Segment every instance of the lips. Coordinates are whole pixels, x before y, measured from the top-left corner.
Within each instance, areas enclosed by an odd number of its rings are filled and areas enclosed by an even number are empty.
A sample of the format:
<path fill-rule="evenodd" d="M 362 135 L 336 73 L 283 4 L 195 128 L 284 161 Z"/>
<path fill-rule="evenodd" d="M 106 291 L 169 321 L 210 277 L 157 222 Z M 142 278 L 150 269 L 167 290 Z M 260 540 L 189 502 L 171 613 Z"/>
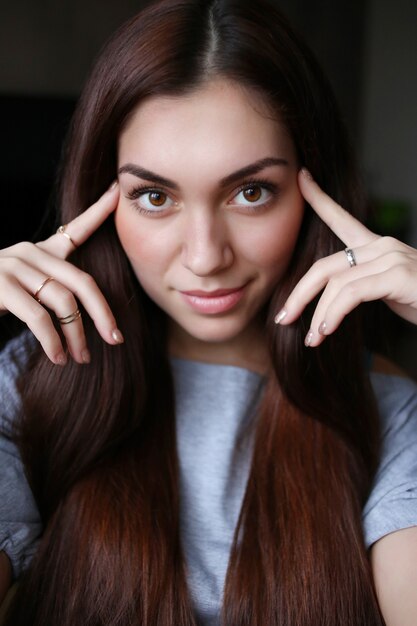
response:
<path fill-rule="evenodd" d="M 220 314 L 225 313 L 233 309 L 244 296 L 246 285 L 241 286 L 241 287 L 208 291 L 197 290 L 191 291 L 181 291 L 180 294 L 189 307 L 195 311 L 207 315 Z"/>
<path fill-rule="evenodd" d="M 241 290 L 244 287 L 239 287 L 235 288 L 225 289 L 220 289 L 213 291 L 204 291 L 200 290 L 190 291 L 182 291 L 183 294 L 191 296 L 203 297 L 210 298 L 219 297 L 234 293 Z"/>

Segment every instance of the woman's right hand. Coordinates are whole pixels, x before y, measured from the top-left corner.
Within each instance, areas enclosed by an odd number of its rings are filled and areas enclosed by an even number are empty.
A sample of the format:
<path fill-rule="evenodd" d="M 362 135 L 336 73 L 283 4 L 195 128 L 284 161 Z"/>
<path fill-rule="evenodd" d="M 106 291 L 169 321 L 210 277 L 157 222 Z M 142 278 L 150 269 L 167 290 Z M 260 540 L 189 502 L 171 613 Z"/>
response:
<path fill-rule="evenodd" d="M 65 234 L 57 233 L 45 240 L 37 243 L 22 242 L 0 250 L 0 312 L 8 311 L 24 321 L 40 342 L 46 354 L 53 363 L 64 366 L 67 361 L 66 351 L 52 321 L 49 309 L 59 318 L 69 318 L 61 324 L 68 350 L 75 361 L 79 363 L 88 363 L 90 358 L 81 318 L 74 315 L 78 308 L 77 299 L 93 320 L 99 333 L 107 343 L 115 345 L 123 342 L 123 337 L 108 304 L 93 278 L 65 260 L 74 250 L 85 242 L 117 207 L 119 195 L 118 183 L 114 183 L 99 200 L 65 227 Z"/>

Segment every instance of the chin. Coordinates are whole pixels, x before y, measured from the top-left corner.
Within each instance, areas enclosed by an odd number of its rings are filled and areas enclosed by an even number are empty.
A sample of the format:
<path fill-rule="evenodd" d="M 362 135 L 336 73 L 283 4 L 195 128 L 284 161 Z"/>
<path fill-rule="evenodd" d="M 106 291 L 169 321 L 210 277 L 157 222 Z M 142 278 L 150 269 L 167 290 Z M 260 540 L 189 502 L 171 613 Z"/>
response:
<path fill-rule="evenodd" d="M 232 340 L 243 332 L 247 326 L 247 322 L 217 318 L 215 319 L 206 319 L 196 320 L 195 323 L 186 324 L 182 323 L 178 320 L 176 320 L 181 329 L 196 340 L 209 343 L 222 343 Z"/>

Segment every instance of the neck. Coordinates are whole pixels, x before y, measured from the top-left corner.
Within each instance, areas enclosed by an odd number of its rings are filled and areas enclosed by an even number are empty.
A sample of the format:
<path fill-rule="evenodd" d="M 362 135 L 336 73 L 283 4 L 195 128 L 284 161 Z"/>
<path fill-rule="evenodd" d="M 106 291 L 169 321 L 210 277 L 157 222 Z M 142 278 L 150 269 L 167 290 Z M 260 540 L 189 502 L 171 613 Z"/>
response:
<path fill-rule="evenodd" d="M 210 342 L 198 339 L 190 335 L 182 328 L 177 325 L 171 320 L 169 328 L 169 353 L 173 357 L 203 362 L 242 367 L 264 375 L 268 372 L 270 360 L 265 339 L 263 325 L 259 322 L 249 326 L 238 335 L 224 342 Z"/>

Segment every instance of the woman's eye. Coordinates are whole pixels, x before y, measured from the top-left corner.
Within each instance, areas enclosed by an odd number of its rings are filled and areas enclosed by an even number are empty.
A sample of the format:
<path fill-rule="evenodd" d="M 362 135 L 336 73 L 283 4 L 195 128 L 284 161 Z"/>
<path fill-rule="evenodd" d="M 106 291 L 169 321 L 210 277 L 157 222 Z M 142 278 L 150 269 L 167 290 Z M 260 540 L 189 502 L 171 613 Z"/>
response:
<path fill-rule="evenodd" d="M 158 213 L 166 210 L 172 207 L 176 203 L 164 192 L 157 189 L 137 189 L 129 194 L 129 198 L 135 201 L 135 206 L 140 212 L 145 214 Z"/>
<path fill-rule="evenodd" d="M 153 206 L 158 207 L 160 207 L 164 205 L 167 199 L 167 195 L 161 192 L 152 192 L 148 194 L 147 193 L 149 203 Z"/>
<path fill-rule="evenodd" d="M 258 184 L 252 184 L 247 186 L 240 190 L 238 194 L 233 197 L 232 203 L 237 205 L 250 206 L 261 206 L 265 204 L 270 200 L 273 195 L 272 191 L 268 189 L 262 185 Z"/>

